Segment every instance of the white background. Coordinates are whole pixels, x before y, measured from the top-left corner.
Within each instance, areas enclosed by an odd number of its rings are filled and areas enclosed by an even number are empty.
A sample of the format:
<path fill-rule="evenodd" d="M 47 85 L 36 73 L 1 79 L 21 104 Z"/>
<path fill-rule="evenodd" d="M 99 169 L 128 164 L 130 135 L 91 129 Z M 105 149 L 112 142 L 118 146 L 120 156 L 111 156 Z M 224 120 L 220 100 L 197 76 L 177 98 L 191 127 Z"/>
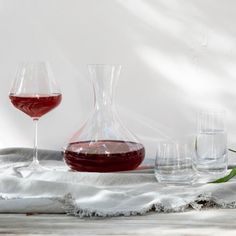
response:
<path fill-rule="evenodd" d="M 8 92 L 18 62 L 31 59 L 41 59 L 50 61 L 54 74 L 60 85 L 63 93 L 63 101 L 59 107 L 41 119 L 40 123 L 39 142 L 41 148 L 60 149 L 70 137 L 86 120 L 93 107 L 93 99 L 92 88 L 86 70 L 86 64 L 93 63 L 115 63 L 122 64 L 123 68 L 119 82 L 117 86 L 116 101 L 119 113 L 124 124 L 138 136 L 146 146 L 149 153 L 154 150 L 156 141 L 160 139 L 173 138 L 188 135 L 195 132 L 196 114 L 199 109 L 211 106 L 225 108 L 227 112 L 229 137 L 231 143 L 235 142 L 236 136 L 236 38 L 235 15 L 236 0 L 77 0 L 0 0 L 0 147 L 21 146 L 32 146 L 33 129 L 31 119 L 10 105 L 8 97 Z"/>

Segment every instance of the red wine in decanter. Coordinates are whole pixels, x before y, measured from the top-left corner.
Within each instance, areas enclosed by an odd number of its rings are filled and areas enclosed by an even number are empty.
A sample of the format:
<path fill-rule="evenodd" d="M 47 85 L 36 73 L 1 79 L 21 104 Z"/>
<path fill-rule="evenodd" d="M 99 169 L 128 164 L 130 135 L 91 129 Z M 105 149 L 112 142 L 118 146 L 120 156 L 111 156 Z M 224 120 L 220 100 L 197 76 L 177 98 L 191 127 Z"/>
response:
<path fill-rule="evenodd" d="M 98 172 L 105 172 L 122 171 L 131 170 L 137 168 L 143 160 L 145 155 L 145 150 L 143 145 L 139 143 L 114 140 L 101 140 L 96 142 L 90 141 L 78 142 L 70 143 L 67 147 L 64 153 L 64 157 L 65 161 L 69 167 L 73 170 L 79 171 Z"/>
<path fill-rule="evenodd" d="M 48 95 L 43 94 L 31 95 L 30 94 L 24 95 L 18 95 L 10 94 L 9 97 L 12 103 L 15 107 L 23 112 L 33 118 L 39 118 L 47 113 L 56 107 L 60 104 L 62 98 L 62 94 L 52 94 Z"/>

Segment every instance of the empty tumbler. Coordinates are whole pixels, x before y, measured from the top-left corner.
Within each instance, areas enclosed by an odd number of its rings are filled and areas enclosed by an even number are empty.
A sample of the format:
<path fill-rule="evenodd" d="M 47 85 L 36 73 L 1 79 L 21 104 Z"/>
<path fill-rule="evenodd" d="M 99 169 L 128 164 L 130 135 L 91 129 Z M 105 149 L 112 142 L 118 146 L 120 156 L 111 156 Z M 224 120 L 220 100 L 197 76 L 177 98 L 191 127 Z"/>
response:
<path fill-rule="evenodd" d="M 155 164 L 155 176 L 158 181 L 162 183 L 177 184 L 192 184 L 194 177 L 194 173 L 192 167 L 192 153 L 191 149 L 189 145 L 185 143 L 171 142 L 162 142 L 164 143 L 159 143 L 157 151 L 156 159 Z"/>

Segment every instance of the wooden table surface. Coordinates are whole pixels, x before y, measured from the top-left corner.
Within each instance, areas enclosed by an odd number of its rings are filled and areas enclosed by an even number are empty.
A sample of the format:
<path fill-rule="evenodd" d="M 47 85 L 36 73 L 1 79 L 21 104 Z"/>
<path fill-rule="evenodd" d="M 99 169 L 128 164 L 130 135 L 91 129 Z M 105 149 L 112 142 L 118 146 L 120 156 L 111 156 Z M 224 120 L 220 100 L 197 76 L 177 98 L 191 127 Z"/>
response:
<path fill-rule="evenodd" d="M 69 235 L 146 235 L 172 235 L 176 236 L 181 235 L 189 236 L 204 235 L 215 235 L 217 236 L 236 235 L 236 210 L 230 209 L 210 209 L 212 210 L 192 211 L 181 213 L 176 213 L 162 214 L 152 213 L 142 216 L 103 218 L 87 218 L 81 219 L 76 217 L 63 215 L 35 215 L 27 216 L 23 214 L 0 214 L 0 235 Z"/>

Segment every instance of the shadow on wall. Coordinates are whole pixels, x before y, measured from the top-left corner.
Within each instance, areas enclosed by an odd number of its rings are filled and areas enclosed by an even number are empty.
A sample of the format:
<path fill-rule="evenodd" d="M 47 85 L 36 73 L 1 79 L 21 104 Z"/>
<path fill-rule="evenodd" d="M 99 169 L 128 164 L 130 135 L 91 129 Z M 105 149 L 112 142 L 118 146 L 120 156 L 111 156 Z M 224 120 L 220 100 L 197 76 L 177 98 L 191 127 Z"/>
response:
<path fill-rule="evenodd" d="M 123 25 L 126 30 L 125 36 L 130 35 L 135 35 L 137 40 L 136 44 L 133 50 L 142 65 L 141 68 L 147 71 L 152 71 L 152 75 L 146 77 L 145 91 L 150 100 L 153 104 L 153 109 L 158 110 L 152 117 L 152 122 L 142 115 L 142 120 L 136 113 L 130 113 L 144 128 L 145 120 L 149 128 L 153 128 L 153 133 L 155 137 L 164 138 L 168 137 L 168 130 L 172 130 L 172 137 L 181 133 L 194 132 L 195 122 L 195 114 L 200 109 L 210 107 L 224 107 L 228 112 L 228 119 L 230 130 L 232 130 L 230 137 L 235 139 L 236 128 L 234 123 L 236 103 L 231 102 L 236 99 L 235 87 L 236 69 L 232 67 L 236 56 L 235 39 L 236 31 L 233 26 L 234 16 L 233 8 L 236 6 L 236 2 L 232 1 L 225 3 L 221 1 L 198 1 L 148 1 L 140 0 L 136 1 L 128 0 L 130 1 L 117 0 L 118 5 L 125 9 L 124 17 L 136 23 L 132 27 L 129 25 Z M 154 82 L 151 80 L 157 80 L 158 86 L 153 86 Z M 155 131 L 158 131 L 159 135 L 157 137 Z M 150 117 L 148 112 L 146 117 Z"/>

